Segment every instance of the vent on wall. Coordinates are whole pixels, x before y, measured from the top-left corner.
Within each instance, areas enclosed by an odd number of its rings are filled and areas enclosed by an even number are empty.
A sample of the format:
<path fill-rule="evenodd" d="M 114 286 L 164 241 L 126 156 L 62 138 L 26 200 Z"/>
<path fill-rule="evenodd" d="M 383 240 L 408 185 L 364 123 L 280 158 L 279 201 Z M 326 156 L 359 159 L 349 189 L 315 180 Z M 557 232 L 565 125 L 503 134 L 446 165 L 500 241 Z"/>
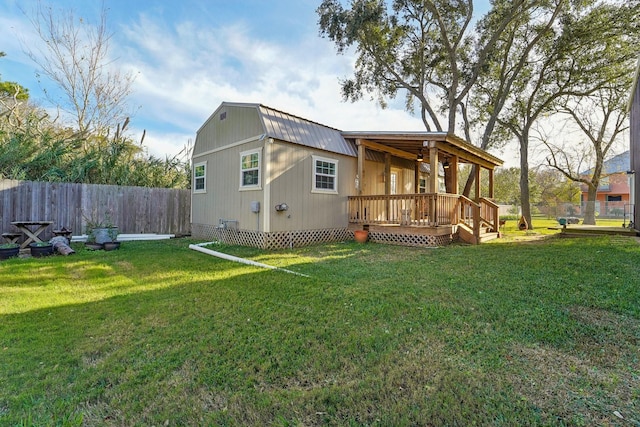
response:
<path fill-rule="evenodd" d="M 226 119 L 227 115 L 227 112 L 226 111 L 219 114 L 221 115 L 219 116 L 221 121 Z"/>

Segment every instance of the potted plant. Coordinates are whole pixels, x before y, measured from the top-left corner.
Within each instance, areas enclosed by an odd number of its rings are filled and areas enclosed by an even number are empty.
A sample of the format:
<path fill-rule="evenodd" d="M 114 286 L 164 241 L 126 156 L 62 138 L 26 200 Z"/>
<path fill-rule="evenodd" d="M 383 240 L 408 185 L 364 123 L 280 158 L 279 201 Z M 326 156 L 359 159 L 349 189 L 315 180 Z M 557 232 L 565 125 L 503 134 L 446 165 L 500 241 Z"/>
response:
<path fill-rule="evenodd" d="M 369 231 L 365 229 L 361 230 L 354 230 L 354 239 L 359 243 L 366 243 L 368 239 L 368 237 Z"/>
<path fill-rule="evenodd" d="M 4 244 L 0 244 L 0 259 L 6 259 L 17 256 L 19 255 L 20 247 L 20 245 L 16 243 L 6 243 Z"/>
<path fill-rule="evenodd" d="M 117 241 L 112 241 L 108 242 L 105 242 L 103 245 L 104 250 L 107 251 L 116 250 L 120 248 L 120 246 L 121 242 Z"/>
<path fill-rule="evenodd" d="M 110 210 L 106 210 L 101 220 L 95 213 L 90 217 L 84 216 L 86 223 L 87 243 L 94 243 L 102 246 L 105 242 L 111 242 L 116 241 L 118 233 L 118 227 L 113 224 Z"/>
<path fill-rule="evenodd" d="M 49 242 L 36 242 L 29 244 L 32 257 L 41 257 L 48 256 L 53 254 L 53 245 Z"/>
<path fill-rule="evenodd" d="M 95 239 L 95 235 L 91 232 L 90 232 L 88 227 L 87 238 L 87 239 L 85 243 L 85 248 L 89 250 L 100 250 L 104 248 L 104 244 L 102 243 L 97 243 Z"/>

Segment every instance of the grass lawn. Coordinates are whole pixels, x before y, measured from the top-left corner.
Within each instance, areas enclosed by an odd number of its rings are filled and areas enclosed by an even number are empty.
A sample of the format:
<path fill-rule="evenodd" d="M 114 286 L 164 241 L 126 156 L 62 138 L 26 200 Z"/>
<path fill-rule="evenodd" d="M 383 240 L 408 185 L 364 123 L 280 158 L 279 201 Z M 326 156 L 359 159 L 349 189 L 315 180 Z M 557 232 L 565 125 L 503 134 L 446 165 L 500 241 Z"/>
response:
<path fill-rule="evenodd" d="M 640 245 L 633 238 L 613 237 L 521 239 L 553 233 L 544 226 L 525 232 L 507 229 L 507 238 L 478 246 L 454 245 L 434 250 L 349 242 L 272 252 L 218 245 L 217 250 L 307 274 L 309 278 L 222 260 L 187 249 L 190 239 L 125 243 L 118 252 L 90 252 L 79 246 L 74 256 L 0 261 L 0 426 L 147 425 L 395 425 L 640 425 Z"/>

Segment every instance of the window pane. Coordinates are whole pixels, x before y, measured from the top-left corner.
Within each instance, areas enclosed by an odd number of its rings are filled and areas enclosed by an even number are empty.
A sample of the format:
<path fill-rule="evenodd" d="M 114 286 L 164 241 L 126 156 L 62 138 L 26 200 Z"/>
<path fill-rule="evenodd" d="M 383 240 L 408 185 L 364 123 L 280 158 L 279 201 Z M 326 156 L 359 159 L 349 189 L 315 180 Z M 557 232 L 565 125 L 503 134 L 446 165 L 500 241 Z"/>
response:
<path fill-rule="evenodd" d="M 317 161 L 316 164 L 316 173 L 331 175 L 335 175 L 335 165 L 336 164 L 327 162 L 321 161 Z"/>
<path fill-rule="evenodd" d="M 243 156 L 242 161 L 242 168 L 245 169 L 257 168 L 258 166 L 258 153 L 253 153 L 249 155 Z"/>
<path fill-rule="evenodd" d="M 194 170 L 195 176 L 196 177 L 203 177 L 205 172 L 205 166 L 203 165 L 199 165 L 195 167 L 195 172 Z"/>
<path fill-rule="evenodd" d="M 321 189 L 326 189 L 333 190 L 334 188 L 334 178 L 329 176 L 320 175 L 316 175 L 316 188 Z"/>
<path fill-rule="evenodd" d="M 247 186 L 250 185 L 258 185 L 258 170 L 250 170 L 252 171 L 247 171 L 243 172 L 243 185 Z"/>
<path fill-rule="evenodd" d="M 205 186 L 205 182 L 204 178 L 196 178 L 195 183 L 195 189 L 198 190 L 204 190 Z"/>

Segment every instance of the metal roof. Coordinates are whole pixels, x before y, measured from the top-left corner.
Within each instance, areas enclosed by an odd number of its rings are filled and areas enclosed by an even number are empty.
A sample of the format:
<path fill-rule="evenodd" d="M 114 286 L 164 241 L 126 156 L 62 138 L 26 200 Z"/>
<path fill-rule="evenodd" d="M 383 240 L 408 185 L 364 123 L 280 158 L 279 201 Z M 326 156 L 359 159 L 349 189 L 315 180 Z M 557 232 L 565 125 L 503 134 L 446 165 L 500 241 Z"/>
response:
<path fill-rule="evenodd" d="M 355 146 L 345 140 L 339 130 L 310 121 L 263 105 L 259 105 L 259 110 L 267 136 L 277 139 L 350 156 L 357 157 L 357 150 Z"/>
<path fill-rule="evenodd" d="M 630 151 L 628 150 L 615 156 L 610 159 L 603 162 L 602 175 L 605 176 L 618 173 L 626 173 L 630 168 Z M 590 175 L 594 172 L 592 167 L 591 169 L 581 172 L 580 175 Z"/>
<path fill-rule="evenodd" d="M 439 145 L 439 151 L 450 154 L 460 154 L 460 161 L 482 162 L 487 165 L 494 166 L 500 166 L 503 162 L 496 157 L 452 134 L 444 132 L 424 132 L 420 131 L 400 132 L 393 131 L 387 132 L 346 132 L 257 103 L 234 103 L 224 102 L 223 105 L 248 107 L 257 108 L 265 132 L 265 136 L 284 141 L 357 158 L 358 151 L 355 139 L 365 139 L 381 143 L 386 146 L 394 148 L 416 156 L 424 149 L 426 141 L 437 141 Z M 384 154 L 375 150 L 365 150 L 366 159 L 376 161 L 384 161 Z"/>

